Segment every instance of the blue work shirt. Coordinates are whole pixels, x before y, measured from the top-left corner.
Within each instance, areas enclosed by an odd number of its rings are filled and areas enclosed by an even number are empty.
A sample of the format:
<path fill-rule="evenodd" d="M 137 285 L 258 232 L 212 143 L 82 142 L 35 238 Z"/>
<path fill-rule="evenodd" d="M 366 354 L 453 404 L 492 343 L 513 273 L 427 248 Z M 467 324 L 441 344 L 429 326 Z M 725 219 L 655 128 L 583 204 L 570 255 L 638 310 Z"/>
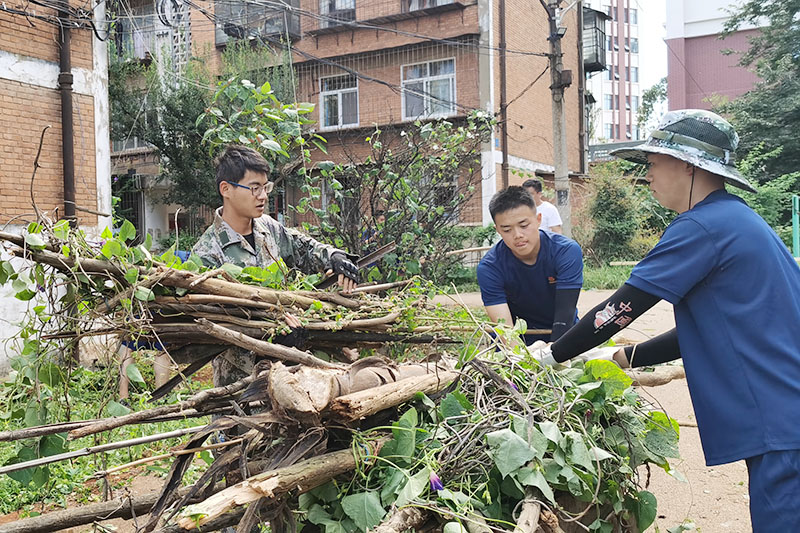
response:
<path fill-rule="evenodd" d="M 477 266 L 477 277 L 484 306 L 508 304 L 512 317 L 526 320 L 528 329 L 550 329 L 553 325 L 555 309 L 555 295 L 557 289 L 581 289 L 583 280 L 582 271 L 583 267 L 582 252 L 578 243 L 562 235 L 540 230 L 540 248 L 535 265 L 527 265 L 516 257 L 502 240 L 490 249 Z M 535 337 L 550 340 L 549 335 Z"/>
<path fill-rule="evenodd" d="M 767 223 L 738 197 L 723 191 L 715 191 L 690 210 L 679 215 L 670 225 L 657 245 L 633 270 L 628 284 L 673 303 L 680 347 L 707 465 L 715 465 L 760 455 L 770 451 L 800 449 L 800 269 L 784 244 Z"/>

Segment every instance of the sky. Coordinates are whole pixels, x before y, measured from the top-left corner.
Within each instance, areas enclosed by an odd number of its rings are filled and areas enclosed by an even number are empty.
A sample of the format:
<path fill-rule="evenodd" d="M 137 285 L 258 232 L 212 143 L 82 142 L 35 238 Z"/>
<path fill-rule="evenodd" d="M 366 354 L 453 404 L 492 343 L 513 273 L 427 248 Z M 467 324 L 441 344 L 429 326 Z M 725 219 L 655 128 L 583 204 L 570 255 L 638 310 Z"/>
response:
<path fill-rule="evenodd" d="M 639 23 L 639 69 L 640 85 L 642 92 L 656 84 L 659 80 L 667 75 L 667 49 L 664 39 L 666 32 L 665 26 L 666 18 L 666 0 L 632 0 L 631 7 L 636 7 L 638 11 Z"/>

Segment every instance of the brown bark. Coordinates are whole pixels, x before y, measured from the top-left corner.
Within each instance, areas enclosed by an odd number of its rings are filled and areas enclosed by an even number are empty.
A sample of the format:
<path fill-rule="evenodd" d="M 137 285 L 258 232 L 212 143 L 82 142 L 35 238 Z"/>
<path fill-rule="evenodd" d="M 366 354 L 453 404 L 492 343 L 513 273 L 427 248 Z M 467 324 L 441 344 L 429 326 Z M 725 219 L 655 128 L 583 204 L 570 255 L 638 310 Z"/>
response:
<path fill-rule="evenodd" d="M 196 321 L 208 335 L 251 351 L 257 354 L 282 360 L 319 368 L 336 369 L 344 368 L 341 365 L 327 362 L 312 355 L 292 347 L 284 346 L 255 339 L 233 330 L 213 323 L 206 319 L 201 318 Z"/>
<path fill-rule="evenodd" d="M 86 505 L 48 513 L 0 525 L 0 533 L 48 533 L 60 530 L 115 518 L 130 519 L 134 516 L 140 516 L 148 512 L 158 498 L 159 493 L 152 493 L 142 496 L 118 498 L 105 502 Z M 178 490 L 178 497 L 182 497 L 189 491 L 190 487 L 186 487 Z M 218 485 L 214 490 L 221 490 L 224 486 Z"/>
<path fill-rule="evenodd" d="M 178 524 L 185 529 L 202 526 L 234 508 L 265 498 L 272 499 L 295 489 L 300 494 L 325 483 L 336 476 L 355 469 L 357 460 L 352 450 L 348 449 L 326 454 L 303 461 L 291 466 L 261 473 L 219 492 L 202 502 L 188 507 L 181 512 Z M 386 438 L 374 443 L 370 455 L 376 455 Z"/>
<path fill-rule="evenodd" d="M 681 366 L 659 366 L 652 372 L 647 372 L 636 370 L 626 369 L 626 373 L 634 380 L 633 386 L 658 386 L 666 384 L 674 380 L 681 379 L 685 379 L 685 369 Z"/>
<path fill-rule="evenodd" d="M 440 371 L 436 373 L 417 377 L 411 377 L 400 381 L 369 389 L 336 398 L 332 403 L 330 409 L 331 413 L 334 417 L 344 421 L 355 421 L 387 408 L 392 407 L 409 400 L 418 392 L 428 394 L 443 389 L 458 377 L 457 372 L 445 371 Z"/>
<path fill-rule="evenodd" d="M 409 530 L 416 531 L 425 523 L 429 516 L 429 512 L 413 507 L 407 507 L 400 510 L 396 509 L 379 525 L 375 528 L 371 530 L 371 533 L 402 533 Z"/>

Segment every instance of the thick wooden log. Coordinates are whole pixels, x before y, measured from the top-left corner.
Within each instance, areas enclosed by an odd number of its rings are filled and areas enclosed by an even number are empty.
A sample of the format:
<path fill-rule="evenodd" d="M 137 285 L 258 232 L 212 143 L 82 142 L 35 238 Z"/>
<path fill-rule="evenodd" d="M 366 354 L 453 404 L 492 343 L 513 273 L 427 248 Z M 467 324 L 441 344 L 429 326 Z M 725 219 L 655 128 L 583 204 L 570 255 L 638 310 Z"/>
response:
<path fill-rule="evenodd" d="M 357 460 L 351 448 L 326 454 L 303 461 L 291 466 L 261 473 L 219 492 L 202 502 L 188 507 L 183 510 L 177 523 L 186 530 L 201 527 L 236 507 L 248 504 L 263 498 L 273 499 L 290 491 L 305 492 L 323 484 L 333 478 L 356 468 Z M 377 455 L 386 438 L 372 444 L 370 455 Z"/>
<path fill-rule="evenodd" d="M 429 517 L 429 513 L 421 509 L 414 507 L 406 507 L 402 509 L 395 509 L 388 518 L 383 521 L 380 525 L 370 531 L 373 533 L 402 533 L 409 530 L 416 531 L 426 522 Z"/>
<path fill-rule="evenodd" d="M 636 370 L 626 369 L 626 373 L 634 380 L 633 386 L 658 386 L 666 384 L 674 380 L 681 379 L 685 379 L 685 371 L 683 366 L 657 366 L 653 372 L 647 372 Z"/>
<path fill-rule="evenodd" d="M 319 368 L 336 369 L 342 369 L 342 365 L 327 362 L 312 355 L 292 347 L 284 346 L 255 339 L 233 330 L 216 324 L 206 319 L 201 318 L 196 321 L 207 334 L 229 343 L 249 350 L 259 355 Z"/>
<path fill-rule="evenodd" d="M 441 390 L 458 378 L 458 373 L 449 371 L 440 371 L 436 373 L 410 378 L 336 398 L 331 404 L 330 412 L 334 417 L 344 421 L 353 421 L 358 420 L 387 408 L 396 406 L 411 399 L 418 392 L 429 394 Z"/>
<path fill-rule="evenodd" d="M 539 526 L 539 519 L 541 511 L 541 505 L 537 502 L 533 500 L 534 495 L 530 489 L 526 489 L 526 500 L 523 502 L 521 511 L 514 530 L 514 533 L 535 533 Z"/>
<path fill-rule="evenodd" d="M 157 492 L 141 496 L 117 498 L 109 501 L 70 508 L 65 510 L 52 512 L 0 525 L 0 533 L 47 533 L 116 518 L 128 519 L 146 514 L 156 501 L 159 495 Z M 192 487 L 185 487 L 178 490 L 178 497 L 185 495 Z M 222 489 L 224 485 L 219 485 L 212 490 L 217 491 Z"/>

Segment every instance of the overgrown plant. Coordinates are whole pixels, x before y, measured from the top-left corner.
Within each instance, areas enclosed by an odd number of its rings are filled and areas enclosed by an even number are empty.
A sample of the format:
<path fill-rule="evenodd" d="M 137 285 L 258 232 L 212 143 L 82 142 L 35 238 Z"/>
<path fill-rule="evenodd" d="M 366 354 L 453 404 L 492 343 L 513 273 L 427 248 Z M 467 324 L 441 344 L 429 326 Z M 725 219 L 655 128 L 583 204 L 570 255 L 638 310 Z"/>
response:
<path fill-rule="evenodd" d="M 434 281 L 443 279 L 458 261 L 458 257 L 446 257 L 446 252 L 464 247 L 464 240 L 459 243 L 452 228 L 464 217 L 466 207 L 480 186 L 480 144 L 485 142 L 492 127 L 492 120 L 485 112 L 476 111 L 462 121 L 441 120 L 416 123 L 396 129 L 386 130 L 377 129 L 365 139 L 370 151 L 364 159 L 349 154 L 350 160 L 345 164 L 319 163 L 316 171 L 302 175 L 304 197 L 296 208 L 300 213 L 311 212 L 316 216 L 317 224 L 305 224 L 307 229 L 328 241 L 361 256 L 385 243 L 396 242 L 397 248 L 371 269 L 367 276 L 372 280 L 391 280 L 421 273 Z M 377 222 L 379 212 L 385 213 L 385 222 Z"/>

